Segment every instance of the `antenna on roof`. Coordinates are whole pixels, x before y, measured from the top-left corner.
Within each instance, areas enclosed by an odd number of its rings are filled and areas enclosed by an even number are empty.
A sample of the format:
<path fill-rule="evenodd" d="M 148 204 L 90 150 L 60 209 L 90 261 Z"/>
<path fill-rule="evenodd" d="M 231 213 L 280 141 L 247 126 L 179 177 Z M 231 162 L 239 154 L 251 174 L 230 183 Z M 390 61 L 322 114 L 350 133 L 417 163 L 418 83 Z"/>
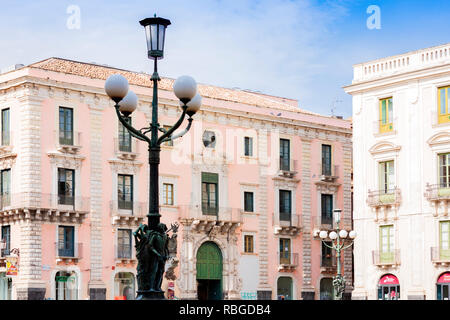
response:
<path fill-rule="evenodd" d="M 331 116 L 334 117 L 334 111 L 336 108 L 336 104 L 342 102 L 342 100 L 338 100 L 336 96 L 332 103 L 330 107 L 331 107 Z"/>

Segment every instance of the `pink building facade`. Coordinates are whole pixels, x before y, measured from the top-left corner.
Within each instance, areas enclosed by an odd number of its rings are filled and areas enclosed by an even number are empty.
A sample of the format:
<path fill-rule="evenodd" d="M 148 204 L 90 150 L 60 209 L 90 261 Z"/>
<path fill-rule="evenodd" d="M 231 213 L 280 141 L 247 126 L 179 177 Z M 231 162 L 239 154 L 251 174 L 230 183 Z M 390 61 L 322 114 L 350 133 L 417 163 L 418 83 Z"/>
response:
<path fill-rule="evenodd" d="M 203 97 L 203 108 L 195 115 L 192 129 L 182 138 L 162 147 L 160 171 L 160 198 L 162 223 L 179 223 L 175 252 L 169 260 L 163 288 L 168 296 L 180 299 L 328 299 L 332 294 L 331 278 L 336 272 L 334 254 L 323 249 L 317 230 L 332 227 L 332 208 L 341 208 L 343 212 L 341 227 L 352 228 L 351 181 L 352 147 L 350 121 L 299 110 L 297 101 L 250 92 L 200 85 L 198 90 Z M 104 83 L 109 74 L 120 73 L 129 80 L 130 87 L 139 97 L 138 110 L 132 114 L 132 125 L 141 129 L 150 123 L 151 85 L 148 75 L 97 65 L 53 58 L 0 74 L 1 140 L 0 154 L 1 196 L 0 220 L 2 243 L 0 261 L 0 299 L 133 299 L 136 288 L 136 263 L 133 232 L 142 223 L 146 223 L 149 179 L 147 146 L 143 142 L 132 139 L 118 122 L 112 103 L 103 91 Z M 181 111 L 171 88 L 173 80 L 163 78 L 159 92 L 160 126 L 168 126 L 175 122 Z M 352 289 L 352 256 L 349 250 L 342 259 L 348 294 Z"/>

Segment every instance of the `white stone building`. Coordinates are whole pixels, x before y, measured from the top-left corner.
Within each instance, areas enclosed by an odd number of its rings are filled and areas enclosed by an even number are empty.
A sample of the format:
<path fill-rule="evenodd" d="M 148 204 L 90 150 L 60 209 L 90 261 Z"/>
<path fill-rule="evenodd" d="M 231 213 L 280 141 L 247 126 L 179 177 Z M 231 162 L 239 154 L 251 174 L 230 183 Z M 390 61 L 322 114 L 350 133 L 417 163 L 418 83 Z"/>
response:
<path fill-rule="evenodd" d="M 355 279 L 352 299 L 449 299 L 450 273 L 450 218 L 448 214 L 450 201 L 450 182 L 449 178 L 450 158 L 450 44 L 430 48 L 355 65 L 353 83 L 344 88 L 353 98 L 354 229 L 358 232 L 354 250 L 354 265 Z"/>

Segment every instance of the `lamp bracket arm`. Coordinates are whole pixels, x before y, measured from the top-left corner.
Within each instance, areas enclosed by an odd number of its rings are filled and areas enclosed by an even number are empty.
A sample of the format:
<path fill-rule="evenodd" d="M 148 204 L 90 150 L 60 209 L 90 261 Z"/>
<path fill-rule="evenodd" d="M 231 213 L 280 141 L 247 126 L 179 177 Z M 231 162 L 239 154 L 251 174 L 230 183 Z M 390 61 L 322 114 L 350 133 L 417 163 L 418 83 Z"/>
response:
<path fill-rule="evenodd" d="M 330 246 L 327 244 L 326 243 L 323 239 L 322 242 L 326 247 L 327 247 L 331 249 L 335 249 L 335 247 L 334 246 Z"/>
<path fill-rule="evenodd" d="M 166 138 L 161 142 L 172 141 L 176 139 L 180 138 L 186 134 L 190 129 L 192 124 L 193 119 L 190 116 L 188 119 L 189 122 L 188 125 L 185 129 L 178 133 L 169 137 Z"/>
<path fill-rule="evenodd" d="M 344 250 L 352 246 L 354 242 L 353 240 L 349 245 L 345 246 L 343 246 L 342 250 Z"/>
<path fill-rule="evenodd" d="M 136 129 L 131 126 L 120 113 L 118 104 L 116 104 L 115 107 L 116 113 L 118 117 L 119 120 L 122 124 L 129 132 L 132 136 L 140 140 L 145 141 L 149 143 L 151 142 L 149 138 L 145 135 Z"/>
<path fill-rule="evenodd" d="M 157 143 L 157 145 L 160 145 L 163 141 L 165 138 L 170 137 L 173 132 L 181 125 L 185 117 L 187 109 L 187 105 L 183 106 L 183 110 L 182 114 L 178 120 L 171 128 L 167 130 L 167 132 L 162 135 L 162 136 L 158 138 Z"/>

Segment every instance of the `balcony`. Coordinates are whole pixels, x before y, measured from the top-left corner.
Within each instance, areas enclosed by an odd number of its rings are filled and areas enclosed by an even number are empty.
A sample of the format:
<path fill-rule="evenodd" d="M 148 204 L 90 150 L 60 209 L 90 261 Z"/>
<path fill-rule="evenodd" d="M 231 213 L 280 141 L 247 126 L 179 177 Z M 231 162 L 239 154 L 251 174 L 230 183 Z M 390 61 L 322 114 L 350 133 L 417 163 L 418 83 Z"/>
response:
<path fill-rule="evenodd" d="M 320 255 L 320 271 L 321 273 L 332 274 L 334 275 L 337 271 L 337 264 L 336 257 L 334 249 L 332 255 Z"/>
<path fill-rule="evenodd" d="M 315 217 L 314 224 L 314 229 L 317 230 L 332 230 L 335 228 L 335 224 L 333 220 L 332 215 L 328 215 L 324 214 L 325 215 L 320 215 Z"/>
<path fill-rule="evenodd" d="M 330 166 L 325 165 L 327 164 L 320 163 L 319 166 L 321 170 L 320 179 L 320 181 L 329 182 L 333 183 L 334 182 L 339 178 L 339 167 L 338 165 Z"/>
<path fill-rule="evenodd" d="M 298 162 L 297 160 L 293 160 L 293 159 L 286 160 L 282 158 L 280 158 L 278 175 L 283 177 L 292 178 L 298 173 L 298 167 L 297 169 Z"/>
<path fill-rule="evenodd" d="M 282 252 L 278 252 L 278 271 L 291 271 L 295 270 L 298 266 L 298 253 Z"/>
<path fill-rule="evenodd" d="M 442 266 L 446 267 L 450 266 L 450 248 L 446 249 L 445 249 L 438 247 L 431 247 L 431 257 L 432 263 L 436 266 Z"/>
<path fill-rule="evenodd" d="M 450 201 L 450 185 L 439 184 L 431 185 L 427 183 L 426 187 L 426 191 L 424 195 L 428 201 L 434 202 L 439 201 Z"/>
<path fill-rule="evenodd" d="M 34 192 L 0 195 L 0 223 L 7 223 L 27 219 L 62 223 L 66 222 L 73 223 L 82 223 L 83 218 L 90 212 L 90 198 L 86 197 L 79 197 L 61 196 L 50 194 L 46 194 Z"/>
<path fill-rule="evenodd" d="M 57 264 L 64 264 L 77 263 L 82 257 L 82 250 L 83 244 L 81 243 L 72 243 L 72 247 L 64 247 L 64 243 L 55 242 L 54 244 L 56 260 Z"/>
<path fill-rule="evenodd" d="M 136 263 L 136 258 L 134 254 L 133 250 L 131 246 L 127 248 L 128 247 L 120 247 L 116 245 L 115 248 L 115 258 L 116 264 L 127 264 L 131 263 L 132 264 Z"/>
<path fill-rule="evenodd" d="M 6 132 L 1 132 L 0 137 L 1 141 L 0 142 L 0 156 L 8 154 L 12 152 L 13 146 L 12 142 L 13 140 L 13 133 L 10 131 L 4 131 Z"/>
<path fill-rule="evenodd" d="M 400 265 L 401 261 L 400 260 L 400 250 L 396 249 L 398 250 L 394 250 L 387 252 L 377 251 L 373 251 L 372 253 L 373 263 L 374 265 L 382 268 L 394 267 Z"/>
<path fill-rule="evenodd" d="M 68 131 L 60 130 L 55 130 L 54 133 L 56 144 L 56 149 L 61 152 L 66 153 L 75 154 L 79 152 L 81 148 L 81 132 Z"/>
<path fill-rule="evenodd" d="M 371 207 L 377 208 L 380 207 L 385 207 L 398 206 L 401 201 L 401 193 L 399 188 L 393 188 L 393 189 L 373 191 L 369 190 L 368 195 L 367 204 Z"/>
<path fill-rule="evenodd" d="M 134 225 L 138 226 L 141 222 L 142 224 L 148 212 L 147 209 L 147 203 L 145 202 L 121 201 L 110 201 L 110 215 L 112 219 L 112 225 L 119 225 L 127 226 Z"/>
<path fill-rule="evenodd" d="M 206 232 L 210 235 L 214 233 L 225 234 L 229 232 L 233 232 L 241 225 L 243 220 L 241 212 L 241 209 L 237 208 L 222 207 L 214 208 L 203 208 L 199 205 L 181 205 L 179 208 L 179 217 L 182 223 L 191 226 L 193 231 L 204 233 Z"/>
<path fill-rule="evenodd" d="M 297 236 L 301 231 L 302 220 L 300 215 L 293 214 L 273 213 L 273 218 L 274 234 L 279 235 L 284 235 Z"/>
<path fill-rule="evenodd" d="M 139 145 L 137 140 L 135 139 L 131 139 L 129 140 L 121 138 L 114 138 L 114 151 L 117 157 L 118 158 L 124 160 L 135 160 L 139 154 Z"/>

